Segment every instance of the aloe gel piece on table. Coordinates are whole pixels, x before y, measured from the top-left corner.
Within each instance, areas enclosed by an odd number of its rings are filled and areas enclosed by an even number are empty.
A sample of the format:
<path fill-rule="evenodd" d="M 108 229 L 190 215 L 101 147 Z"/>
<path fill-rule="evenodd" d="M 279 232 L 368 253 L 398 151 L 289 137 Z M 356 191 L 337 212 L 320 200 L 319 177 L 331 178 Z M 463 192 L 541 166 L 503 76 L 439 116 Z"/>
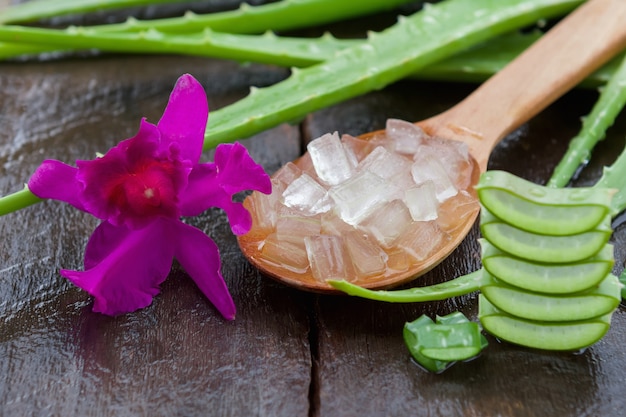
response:
<path fill-rule="evenodd" d="M 461 312 L 455 312 L 445 316 L 438 316 L 435 322 L 427 316 L 423 315 L 414 321 L 404 325 L 404 339 L 414 359 L 422 366 L 431 372 L 441 372 L 451 365 L 456 361 L 470 359 L 478 355 L 487 345 L 487 339 L 482 335 L 478 323 L 470 322 Z"/>

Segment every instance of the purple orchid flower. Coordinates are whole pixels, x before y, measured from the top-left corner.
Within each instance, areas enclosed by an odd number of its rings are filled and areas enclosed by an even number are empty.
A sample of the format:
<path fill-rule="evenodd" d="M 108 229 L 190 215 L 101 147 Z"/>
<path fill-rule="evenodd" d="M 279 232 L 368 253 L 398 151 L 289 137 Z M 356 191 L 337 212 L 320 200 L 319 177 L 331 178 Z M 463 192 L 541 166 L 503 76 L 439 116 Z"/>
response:
<path fill-rule="evenodd" d="M 191 75 L 183 75 L 178 80 L 162 117 L 156 126 L 142 119 L 137 135 L 121 142 L 102 157 L 89 161 L 76 161 L 76 168 L 55 160 L 45 160 L 29 181 L 28 187 L 36 196 L 64 201 L 103 220 L 94 232 L 85 248 L 84 271 L 60 270 L 62 275 L 94 297 L 94 311 L 110 315 L 124 314 L 149 305 L 169 273 L 173 258 L 177 259 L 201 290 L 226 319 L 235 319 L 235 306 L 220 272 L 221 266 L 217 245 L 201 231 L 182 222 L 180 216 L 196 216 L 210 207 L 220 207 L 227 213 L 233 234 L 245 234 L 251 228 L 251 217 L 243 205 L 232 201 L 232 195 L 245 190 L 256 190 L 266 193 L 271 191 L 270 179 L 261 166 L 255 163 L 241 144 L 223 144 L 216 147 L 214 163 L 199 163 L 208 115 L 206 94 L 200 84 Z"/>

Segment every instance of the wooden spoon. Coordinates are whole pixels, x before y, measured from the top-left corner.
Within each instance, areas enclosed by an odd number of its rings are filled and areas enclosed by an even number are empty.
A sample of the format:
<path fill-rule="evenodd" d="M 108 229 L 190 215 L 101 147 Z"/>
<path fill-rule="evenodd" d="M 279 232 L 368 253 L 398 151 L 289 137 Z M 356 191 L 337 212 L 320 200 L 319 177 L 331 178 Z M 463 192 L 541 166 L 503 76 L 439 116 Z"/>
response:
<path fill-rule="evenodd" d="M 501 139 L 534 116 L 626 47 L 626 0 L 590 0 L 566 17 L 539 40 L 501 71 L 493 76 L 464 100 L 445 112 L 416 124 L 430 135 L 466 142 L 475 163 L 472 179 L 474 184 L 486 169 L 490 153 Z M 356 284 L 373 289 L 389 288 L 412 280 L 430 270 L 448 256 L 461 242 L 469 232 L 477 217 L 477 210 L 457 229 L 446 244 L 431 254 L 426 260 L 412 264 L 407 271 L 396 274 L 384 274 Z M 240 246 L 245 256 L 257 267 L 269 276 L 299 289 L 318 292 L 336 292 L 329 285 L 314 278 L 309 270 L 304 273 L 296 273 L 278 265 L 270 264 L 262 260 L 258 236 L 250 233 L 239 237 Z M 378 132 L 372 132 L 359 137 L 366 139 L 374 137 Z"/>

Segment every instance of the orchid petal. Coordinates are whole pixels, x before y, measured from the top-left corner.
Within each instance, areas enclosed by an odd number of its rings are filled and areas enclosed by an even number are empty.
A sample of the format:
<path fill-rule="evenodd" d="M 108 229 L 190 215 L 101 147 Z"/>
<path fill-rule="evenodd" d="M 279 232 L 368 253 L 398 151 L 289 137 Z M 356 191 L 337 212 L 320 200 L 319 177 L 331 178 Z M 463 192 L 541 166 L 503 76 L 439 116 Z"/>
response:
<path fill-rule="evenodd" d="M 169 228 L 165 227 L 164 221 L 156 221 L 146 227 L 126 234 L 116 247 L 109 247 L 101 249 L 94 247 L 98 243 L 92 243 L 92 253 L 88 262 L 92 262 L 98 258 L 104 256 L 101 261 L 90 269 L 83 272 L 66 270 L 62 270 L 61 274 L 76 285 L 90 293 L 95 298 L 93 311 L 111 315 L 117 315 L 133 311 L 148 306 L 155 295 L 159 293 L 159 286 L 166 278 L 170 270 L 174 251 L 172 243 L 173 237 L 166 234 Z"/>
<path fill-rule="evenodd" d="M 101 262 L 114 252 L 116 248 L 123 244 L 124 240 L 128 238 L 131 233 L 135 233 L 131 229 L 124 227 L 117 227 L 105 221 L 98 226 L 92 234 L 86 246 L 84 260 L 84 269 L 89 270 L 95 267 Z"/>
<path fill-rule="evenodd" d="M 234 320 L 236 311 L 234 303 L 222 276 L 220 271 L 221 265 L 217 245 L 206 235 L 202 231 L 177 221 L 175 228 L 176 244 L 174 256 L 204 294 L 226 319 Z"/>
<path fill-rule="evenodd" d="M 157 125 L 162 134 L 163 146 L 169 149 L 174 144 L 179 147 L 181 157 L 190 161 L 195 164 L 200 160 L 208 116 L 208 104 L 206 94 L 200 83 L 189 74 L 185 74 L 179 78 L 170 96 L 169 101 L 163 114 Z"/>
<path fill-rule="evenodd" d="M 70 204 L 80 210 L 86 211 L 80 196 L 82 192 L 82 185 L 77 178 L 78 171 L 76 168 L 55 160 L 45 160 L 37 169 L 28 182 L 28 189 L 39 198 L 59 200 Z"/>
<path fill-rule="evenodd" d="M 228 193 L 232 195 L 245 190 L 256 190 L 267 194 L 271 193 L 271 182 L 269 176 L 260 165 L 253 160 L 244 146 L 239 143 L 221 144 L 216 148 L 214 160 L 218 168 L 220 186 Z"/>
<path fill-rule="evenodd" d="M 226 213 L 233 233 L 239 235 L 247 233 L 251 229 L 252 222 L 250 214 L 241 203 L 232 201 L 232 195 L 228 193 L 220 186 L 217 175 L 216 166 L 213 164 L 200 164 L 195 166 L 190 175 L 188 185 L 181 197 L 181 212 L 183 216 L 196 216 L 211 207 L 217 207 L 223 209 Z"/>

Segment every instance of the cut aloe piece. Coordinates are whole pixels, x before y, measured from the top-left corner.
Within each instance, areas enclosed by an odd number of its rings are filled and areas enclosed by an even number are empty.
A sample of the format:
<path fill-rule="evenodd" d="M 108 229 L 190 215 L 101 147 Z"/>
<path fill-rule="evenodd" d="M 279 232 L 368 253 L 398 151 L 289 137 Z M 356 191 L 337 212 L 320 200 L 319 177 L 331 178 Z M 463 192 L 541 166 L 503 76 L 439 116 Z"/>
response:
<path fill-rule="evenodd" d="M 453 362 L 470 359 L 478 355 L 488 344 L 477 323 L 471 322 L 460 312 L 454 312 L 445 316 L 437 316 L 436 323 L 424 314 L 416 320 L 405 324 L 404 331 L 405 342 L 415 360 L 427 369 L 434 372 L 441 372 L 450 366 Z"/>
<path fill-rule="evenodd" d="M 613 248 L 612 244 L 607 244 L 595 255 L 579 262 L 563 264 L 556 264 L 538 263 L 511 256 L 499 250 L 484 239 L 480 239 L 482 254 L 482 262 L 484 269 L 499 280 L 511 285 L 527 290 L 552 294 L 568 294 L 587 290 L 599 284 L 612 269 L 614 262 Z"/>
<path fill-rule="evenodd" d="M 609 329 L 610 325 L 611 314 L 581 321 L 564 322 L 560 323 L 526 320 L 512 316 L 499 310 L 486 299 L 483 294 L 479 294 L 479 318 L 484 329 L 497 338 L 508 342 L 532 348 L 548 350 L 575 351 L 590 346 L 602 338 Z"/>
<path fill-rule="evenodd" d="M 609 215 L 595 229 L 574 235 L 564 236 L 551 236 L 528 232 L 501 221 L 483 207 L 481 211 L 481 222 L 480 229 L 484 238 L 499 249 L 514 256 L 537 262 L 554 263 L 567 263 L 581 261 L 598 253 L 610 238 L 612 232 Z"/>
<path fill-rule="evenodd" d="M 556 189 L 538 185 L 504 171 L 490 171 L 483 174 L 476 188 L 482 205 L 499 219 L 516 227 L 530 232 L 549 235 L 574 235 L 595 228 L 611 211 L 610 207 L 611 199 L 616 190 L 601 188 L 574 188 Z"/>
<path fill-rule="evenodd" d="M 526 291 L 499 281 L 492 277 L 491 282 L 481 288 L 481 292 L 491 304 L 500 310 L 514 316 L 525 319 L 552 322 L 576 321 L 585 320 L 611 313 L 619 305 L 621 298 L 621 285 L 617 277 L 609 273 L 600 285 L 590 290 L 578 293 L 565 295 L 553 295 Z"/>
<path fill-rule="evenodd" d="M 531 182 L 504 171 L 488 171 L 482 175 L 476 188 L 482 205 L 499 219 L 516 227 L 530 232 L 548 235 L 573 235 L 592 229 L 599 225 L 607 215 L 611 213 L 611 200 L 616 190 L 595 187 L 575 188 L 548 188 Z"/>

